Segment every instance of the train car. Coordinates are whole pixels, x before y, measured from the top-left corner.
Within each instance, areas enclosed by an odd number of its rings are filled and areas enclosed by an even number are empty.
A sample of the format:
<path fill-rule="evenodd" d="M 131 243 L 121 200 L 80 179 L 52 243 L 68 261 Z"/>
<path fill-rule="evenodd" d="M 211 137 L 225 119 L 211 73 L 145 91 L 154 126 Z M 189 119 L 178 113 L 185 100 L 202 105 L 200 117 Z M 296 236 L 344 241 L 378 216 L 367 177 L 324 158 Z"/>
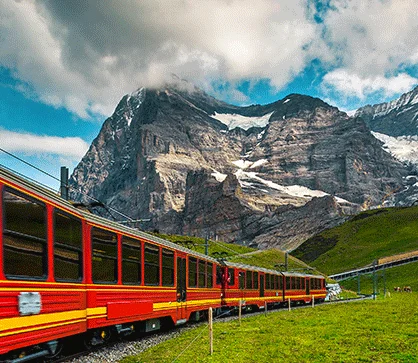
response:
<path fill-rule="evenodd" d="M 283 275 L 278 271 L 243 264 L 228 262 L 224 262 L 226 279 L 223 285 L 223 304 L 230 306 L 238 306 L 241 300 L 242 305 L 254 309 L 261 308 L 265 308 L 265 304 L 271 305 L 282 302 L 284 293 L 283 288 Z"/>
<path fill-rule="evenodd" d="M 300 301 L 320 300 L 326 297 L 325 281 L 321 276 L 284 273 L 253 266 L 221 261 L 78 209 L 49 190 L 0 168 L 0 362 L 21 363 L 37 358 L 57 356 L 68 339 L 75 337 L 77 342 L 89 347 L 104 343 L 113 335 L 125 335 L 137 330 L 146 332 L 157 330 L 164 324 L 179 324 L 204 317 L 210 306 L 216 310 L 224 306 L 235 307 L 241 302 L 247 307 L 260 308 L 291 300 Z"/>
<path fill-rule="evenodd" d="M 38 357 L 58 355 L 65 337 L 82 335 L 85 345 L 91 346 L 103 343 L 113 334 L 128 334 L 134 329 L 149 331 L 159 329 L 162 323 L 181 324 L 190 319 L 197 319 L 211 307 L 221 307 L 221 283 L 215 276 L 221 265 L 214 259 L 166 241 L 79 210 L 50 191 L 4 170 L 0 169 L 0 254 L 0 361 L 21 362 Z"/>
<path fill-rule="evenodd" d="M 312 297 L 310 298 L 316 301 L 321 302 L 325 301 L 325 298 L 327 294 L 326 283 L 325 279 L 323 276 L 317 275 L 305 275 L 307 289 L 306 287 L 306 293 Z"/>
<path fill-rule="evenodd" d="M 309 275 L 297 273 L 293 273 L 283 272 L 284 284 L 284 300 L 287 301 L 303 303 L 310 303 L 314 299 L 318 301 L 323 301 L 326 295 L 325 280 L 324 276 L 316 275 Z"/>

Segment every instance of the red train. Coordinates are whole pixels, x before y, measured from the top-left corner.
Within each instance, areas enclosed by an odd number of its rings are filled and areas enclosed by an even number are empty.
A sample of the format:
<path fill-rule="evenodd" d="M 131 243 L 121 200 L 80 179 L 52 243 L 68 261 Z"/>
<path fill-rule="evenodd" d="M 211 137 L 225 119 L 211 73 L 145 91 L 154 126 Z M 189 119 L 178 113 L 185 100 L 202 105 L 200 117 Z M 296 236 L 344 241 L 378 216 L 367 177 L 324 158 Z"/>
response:
<path fill-rule="evenodd" d="M 219 261 L 153 236 L 121 225 L 77 209 L 54 193 L 0 168 L 0 307 L 0 361 L 19 363 L 43 356 L 52 357 L 60 352 L 62 345 L 70 339 L 76 337 L 93 346 L 107 341 L 112 334 L 128 334 L 134 330 L 147 331 L 157 330 L 165 323 L 180 324 L 201 318 L 210 307 L 220 310 L 225 306 L 238 306 L 240 301 L 246 306 L 256 308 L 292 300 L 304 302 L 325 299 L 326 293 L 324 277 L 318 276 L 286 273 L 250 266 Z"/>

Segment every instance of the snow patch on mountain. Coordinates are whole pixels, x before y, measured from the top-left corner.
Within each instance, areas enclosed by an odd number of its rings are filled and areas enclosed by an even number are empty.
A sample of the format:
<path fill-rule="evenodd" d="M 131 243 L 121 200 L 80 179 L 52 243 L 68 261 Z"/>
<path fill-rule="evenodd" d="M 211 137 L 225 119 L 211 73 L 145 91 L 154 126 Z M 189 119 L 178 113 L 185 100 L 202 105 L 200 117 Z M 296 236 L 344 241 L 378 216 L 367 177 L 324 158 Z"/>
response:
<path fill-rule="evenodd" d="M 265 127 L 268 123 L 273 112 L 264 115 L 259 117 L 249 117 L 238 114 L 218 113 L 216 111 L 214 115 L 210 115 L 210 117 L 214 118 L 221 122 L 227 126 L 229 130 L 231 130 L 238 127 L 242 129 L 247 130 L 253 127 Z"/>
<path fill-rule="evenodd" d="M 384 143 L 383 149 L 391 154 L 401 162 L 410 162 L 418 165 L 418 135 L 408 136 L 393 137 L 383 134 L 376 132 L 372 132 L 373 136 Z"/>
<path fill-rule="evenodd" d="M 242 187 L 248 187 L 249 184 L 248 179 L 256 181 L 268 187 L 279 191 L 290 196 L 307 199 L 310 200 L 315 197 L 323 197 L 329 195 L 329 194 L 320 190 L 313 190 L 301 185 L 296 185 L 284 186 L 262 178 L 258 176 L 256 172 L 246 172 L 242 169 L 239 169 L 235 174 Z M 341 204 L 352 204 L 343 198 L 336 197 L 337 202 Z"/>
<path fill-rule="evenodd" d="M 215 177 L 215 178 L 218 182 L 222 182 L 226 179 L 227 175 L 225 174 L 223 174 L 216 170 L 212 170 L 215 172 L 210 174 L 214 177 Z"/>

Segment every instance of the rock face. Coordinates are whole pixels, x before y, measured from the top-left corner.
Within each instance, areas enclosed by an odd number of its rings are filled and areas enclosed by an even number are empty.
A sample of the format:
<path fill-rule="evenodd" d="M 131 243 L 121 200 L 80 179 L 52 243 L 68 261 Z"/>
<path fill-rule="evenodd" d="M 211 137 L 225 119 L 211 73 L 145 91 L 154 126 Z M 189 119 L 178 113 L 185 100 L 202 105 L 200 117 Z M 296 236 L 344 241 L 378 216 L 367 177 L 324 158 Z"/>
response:
<path fill-rule="evenodd" d="M 415 203 L 418 199 L 418 180 L 417 176 L 418 166 L 418 86 L 411 91 L 392 101 L 385 103 L 364 106 L 356 111 L 355 115 L 363 118 L 372 131 L 375 137 L 382 141 L 384 149 L 405 165 L 409 172 L 409 176 L 405 178 L 404 187 L 399 190 L 395 193 L 391 194 L 387 201 L 389 205 L 396 205 L 407 206 Z"/>
<path fill-rule="evenodd" d="M 217 237 L 226 241 L 255 243 L 262 247 L 274 246 L 292 250 L 309 236 L 344 220 L 344 213 L 381 204 L 386 195 L 402 188 L 402 178 L 408 174 L 403 165 L 382 149 L 382 143 L 374 138 L 361 117 L 350 118 L 346 114 L 316 98 L 294 94 L 271 104 L 240 107 L 227 104 L 213 98 L 186 82 L 176 80 L 159 90 L 143 89 L 123 97 L 112 116 L 105 121 L 99 134 L 71 176 L 70 182 L 73 186 L 134 218 L 148 218 L 152 221 L 141 225 L 145 229 L 157 229 L 162 232 Z M 88 201 L 83 195 L 73 194 L 72 199 Z M 119 219 L 127 219 L 122 216 L 113 215 Z"/>
<path fill-rule="evenodd" d="M 373 105 L 368 105 L 361 108 L 356 111 L 355 115 L 363 118 L 372 131 L 395 137 L 409 135 L 418 135 L 418 86 L 409 92 L 404 94 L 399 98 L 390 102 Z"/>

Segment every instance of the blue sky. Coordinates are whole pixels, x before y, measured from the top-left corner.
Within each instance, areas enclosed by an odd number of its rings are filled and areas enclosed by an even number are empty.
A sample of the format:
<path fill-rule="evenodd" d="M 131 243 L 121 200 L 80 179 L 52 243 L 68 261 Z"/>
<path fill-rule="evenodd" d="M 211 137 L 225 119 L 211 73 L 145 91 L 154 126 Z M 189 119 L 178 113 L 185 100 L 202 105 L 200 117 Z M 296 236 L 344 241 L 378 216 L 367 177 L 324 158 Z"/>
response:
<path fill-rule="evenodd" d="M 173 73 L 199 86 L 215 97 L 236 104 L 270 103 L 295 92 L 318 97 L 344 110 L 353 110 L 361 106 L 394 99 L 418 84 L 418 21 L 418 1 L 412 0 L 141 0 L 98 2 L 94 0 L 73 1 L 12 0 L 2 3 L 0 10 L 0 146 L 58 177 L 61 164 L 73 170 L 98 132 L 104 120 L 111 115 L 121 97 L 140 87 L 158 87 Z M 0 164 L 26 174 L 56 188 L 54 181 L 0 152 Z"/>

